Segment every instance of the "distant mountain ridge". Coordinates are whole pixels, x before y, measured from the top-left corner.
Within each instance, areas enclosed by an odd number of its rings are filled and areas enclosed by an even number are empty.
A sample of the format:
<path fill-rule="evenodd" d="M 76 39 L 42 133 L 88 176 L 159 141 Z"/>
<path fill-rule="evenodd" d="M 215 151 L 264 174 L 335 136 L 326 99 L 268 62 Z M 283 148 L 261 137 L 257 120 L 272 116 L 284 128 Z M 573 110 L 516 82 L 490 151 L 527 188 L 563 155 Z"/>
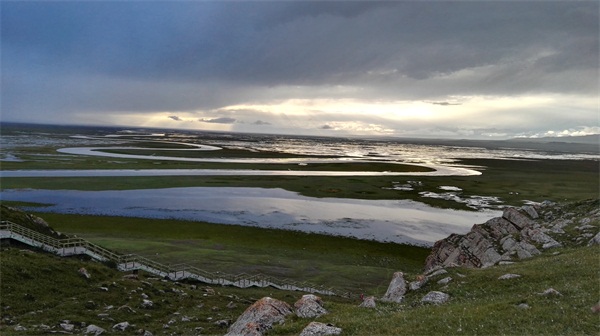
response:
<path fill-rule="evenodd" d="M 567 143 L 590 144 L 600 144 L 600 134 L 591 134 L 593 135 L 575 136 L 553 137 L 529 138 L 514 138 L 506 141 L 530 142 L 547 143 L 558 142 Z"/>

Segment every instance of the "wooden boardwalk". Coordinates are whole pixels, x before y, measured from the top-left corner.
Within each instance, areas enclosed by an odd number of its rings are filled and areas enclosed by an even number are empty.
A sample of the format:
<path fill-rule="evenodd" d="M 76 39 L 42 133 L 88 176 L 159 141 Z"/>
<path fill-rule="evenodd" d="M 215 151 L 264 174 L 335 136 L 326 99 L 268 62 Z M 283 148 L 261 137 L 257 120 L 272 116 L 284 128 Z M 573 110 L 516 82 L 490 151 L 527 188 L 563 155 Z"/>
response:
<path fill-rule="evenodd" d="M 125 272 L 137 270 L 141 270 L 162 278 L 174 281 L 189 279 L 212 285 L 232 286 L 241 288 L 256 287 L 270 287 L 282 290 L 299 291 L 324 295 L 332 295 L 348 297 L 350 293 L 342 293 L 330 288 L 284 279 L 278 279 L 261 274 L 251 275 L 245 273 L 234 275 L 218 272 L 218 274 L 212 273 L 187 264 L 166 265 L 138 255 L 132 254 L 121 255 L 80 238 L 72 237 L 61 239 L 57 239 L 9 221 L 1 221 L 0 226 L 0 239 L 11 239 L 36 248 L 61 256 L 86 255 L 98 261 L 114 263 L 118 270 Z"/>

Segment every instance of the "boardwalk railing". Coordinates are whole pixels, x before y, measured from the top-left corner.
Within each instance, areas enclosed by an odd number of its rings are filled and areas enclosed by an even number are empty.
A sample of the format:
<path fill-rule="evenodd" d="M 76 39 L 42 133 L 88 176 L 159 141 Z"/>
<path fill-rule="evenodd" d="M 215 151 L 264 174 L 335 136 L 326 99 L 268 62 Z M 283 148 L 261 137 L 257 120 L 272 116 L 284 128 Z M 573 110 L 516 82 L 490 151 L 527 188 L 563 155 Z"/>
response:
<path fill-rule="evenodd" d="M 186 264 L 166 265 L 138 255 L 132 254 L 121 255 L 83 239 L 74 237 L 63 239 L 57 239 L 9 221 L 0 221 L 0 239 L 12 239 L 60 256 L 87 255 L 98 261 L 115 263 L 118 270 L 123 271 L 141 270 L 166 279 L 174 281 L 189 279 L 213 285 L 233 286 L 242 288 L 253 287 L 272 287 L 277 289 L 349 297 L 350 293 L 340 292 L 328 287 L 311 284 L 304 282 L 298 282 L 287 279 L 278 279 L 261 274 L 250 275 L 245 273 L 234 275 L 219 272 L 214 273 Z"/>

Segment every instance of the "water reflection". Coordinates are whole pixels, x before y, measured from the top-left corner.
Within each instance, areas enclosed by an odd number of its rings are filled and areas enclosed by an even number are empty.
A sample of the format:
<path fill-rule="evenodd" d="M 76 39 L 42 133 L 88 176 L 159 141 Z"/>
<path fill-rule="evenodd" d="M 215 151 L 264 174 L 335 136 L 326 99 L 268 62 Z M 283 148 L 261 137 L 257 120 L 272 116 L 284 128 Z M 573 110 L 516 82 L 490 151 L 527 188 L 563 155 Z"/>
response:
<path fill-rule="evenodd" d="M 281 189 L 245 188 L 221 188 L 195 187 L 191 188 L 173 188 L 149 190 L 102 191 L 47 190 L 7 190 L 2 193 L 3 200 L 21 201 L 54 204 L 47 207 L 34 208 L 38 211 L 100 215 L 191 220 L 225 224 L 236 224 L 268 228 L 274 228 L 335 235 L 390 242 L 428 245 L 453 233 L 466 233 L 473 224 L 480 223 L 499 215 L 499 211 L 488 210 L 475 212 L 433 208 L 421 203 L 405 200 L 366 200 L 331 198 L 311 198 Z"/>

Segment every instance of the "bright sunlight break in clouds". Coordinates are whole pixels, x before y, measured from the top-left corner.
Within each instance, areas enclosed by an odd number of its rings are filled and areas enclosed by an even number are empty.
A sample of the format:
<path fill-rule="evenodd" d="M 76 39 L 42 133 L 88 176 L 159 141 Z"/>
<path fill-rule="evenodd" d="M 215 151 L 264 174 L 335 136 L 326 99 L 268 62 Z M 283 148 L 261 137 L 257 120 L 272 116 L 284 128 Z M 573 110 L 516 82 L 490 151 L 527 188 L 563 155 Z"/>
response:
<path fill-rule="evenodd" d="M 285 1 L 281 2 L 178 1 L 174 2 L 114 1 L 1 1 L 1 78 L 2 82 L 1 121 L 134 126 L 250 132 L 345 136 L 349 135 L 456 138 L 508 138 L 518 136 L 582 135 L 600 132 L 598 125 L 599 97 L 599 5 L 598 1 L 470 2 Z"/>

